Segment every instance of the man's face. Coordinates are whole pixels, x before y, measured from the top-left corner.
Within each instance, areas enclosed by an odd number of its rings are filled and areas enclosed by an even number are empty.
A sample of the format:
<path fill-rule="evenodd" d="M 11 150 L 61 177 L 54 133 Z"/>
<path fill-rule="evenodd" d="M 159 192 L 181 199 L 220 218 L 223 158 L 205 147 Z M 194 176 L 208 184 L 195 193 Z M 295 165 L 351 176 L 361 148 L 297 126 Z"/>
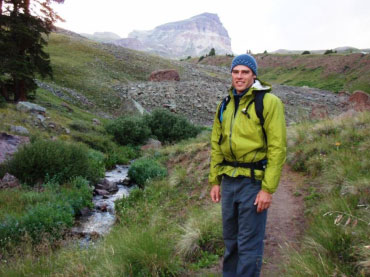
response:
<path fill-rule="evenodd" d="M 253 72 L 249 67 L 242 65 L 236 65 L 232 70 L 232 86 L 234 87 L 238 94 L 243 92 L 253 84 L 256 77 Z"/>

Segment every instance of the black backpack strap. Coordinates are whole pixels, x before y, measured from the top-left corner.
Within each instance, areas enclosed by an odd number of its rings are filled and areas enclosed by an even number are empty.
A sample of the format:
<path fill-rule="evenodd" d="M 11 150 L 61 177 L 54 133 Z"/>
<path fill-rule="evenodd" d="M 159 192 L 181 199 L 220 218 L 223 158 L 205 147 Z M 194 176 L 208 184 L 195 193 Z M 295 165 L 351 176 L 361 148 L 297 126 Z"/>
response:
<path fill-rule="evenodd" d="M 222 123 L 223 117 L 223 113 L 231 99 L 230 95 L 228 95 L 228 96 L 224 98 L 220 106 L 219 105 L 218 116 L 219 122 Z"/>
<path fill-rule="evenodd" d="M 254 102 L 255 100 L 255 110 L 258 117 L 259 118 L 263 133 L 266 144 L 267 144 L 267 137 L 266 132 L 264 128 L 264 122 L 265 122 L 263 114 L 264 107 L 263 102 L 264 97 L 267 92 L 268 91 L 259 91 L 261 92 L 257 92 L 253 93 L 255 94 Z"/>

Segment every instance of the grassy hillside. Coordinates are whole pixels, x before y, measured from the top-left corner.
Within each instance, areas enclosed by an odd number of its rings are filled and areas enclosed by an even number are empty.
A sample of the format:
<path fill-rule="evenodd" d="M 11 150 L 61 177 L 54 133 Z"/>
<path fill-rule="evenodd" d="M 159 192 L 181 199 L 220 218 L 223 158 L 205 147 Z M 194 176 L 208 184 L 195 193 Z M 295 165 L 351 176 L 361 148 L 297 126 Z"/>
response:
<path fill-rule="evenodd" d="M 370 219 L 369 207 L 370 201 L 370 154 L 368 150 L 370 145 L 370 113 L 366 112 L 361 114 L 328 120 L 314 124 L 303 124 L 294 129 L 290 129 L 289 151 L 288 160 L 294 169 L 304 172 L 309 176 L 307 185 L 304 189 L 305 193 L 306 214 L 309 225 L 305 233 L 300 251 L 292 251 L 290 262 L 286 267 L 289 276 L 370 276 L 370 253 L 369 249 L 370 241 L 369 233 Z"/>
<path fill-rule="evenodd" d="M 370 93 L 370 54 L 347 54 L 313 55 L 290 55 L 268 54 L 258 54 L 256 57 L 259 67 L 259 72 L 260 78 L 272 83 L 296 86 L 306 86 L 329 90 L 335 92 L 345 90 L 351 92 L 357 90 L 361 90 Z M 201 64 L 224 66 L 229 67 L 231 63 L 232 57 L 224 56 L 209 56 L 200 61 Z M 198 58 L 194 58 L 189 61 L 193 63 L 198 63 Z"/>
<path fill-rule="evenodd" d="M 111 45 L 101 44 L 77 37 L 69 36 L 57 33 L 52 33 L 49 40 L 49 44 L 46 50 L 50 54 L 52 67 L 54 74 L 54 82 L 60 86 L 76 90 L 80 92 L 101 109 L 112 113 L 121 108 L 120 102 L 114 89 L 116 84 L 148 80 L 151 72 L 161 69 L 177 69 L 181 75 L 182 69 L 177 66 L 170 61 L 159 57 Z"/>

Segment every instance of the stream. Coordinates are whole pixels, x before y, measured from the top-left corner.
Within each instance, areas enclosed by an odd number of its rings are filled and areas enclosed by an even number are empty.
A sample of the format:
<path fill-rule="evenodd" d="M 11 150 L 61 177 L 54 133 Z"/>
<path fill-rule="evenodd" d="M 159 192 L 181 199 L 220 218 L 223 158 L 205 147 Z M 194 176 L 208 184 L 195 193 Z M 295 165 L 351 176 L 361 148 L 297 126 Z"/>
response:
<path fill-rule="evenodd" d="M 114 207 L 114 202 L 118 199 L 120 199 L 129 195 L 130 188 L 121 184 L 128 178 L 128 172 L 129 166 L 125 165 L 116 165 L 115 170 L 107 171 L 104 178 L 113 183 L 117 184 L 118 190 L 114 193 L 106 195 L 97 195 L 93 197 L 93 202 L 94 208 L 86 215 L 81 216 L 76 222 L 76 225 L 72 229 L 72 233 L 79 234 L 82 238 L 81 245 L 88 244 L 92 237 L 101 236 L 107 234 L 111 229 L 114 224 L 116 219 Z"/>

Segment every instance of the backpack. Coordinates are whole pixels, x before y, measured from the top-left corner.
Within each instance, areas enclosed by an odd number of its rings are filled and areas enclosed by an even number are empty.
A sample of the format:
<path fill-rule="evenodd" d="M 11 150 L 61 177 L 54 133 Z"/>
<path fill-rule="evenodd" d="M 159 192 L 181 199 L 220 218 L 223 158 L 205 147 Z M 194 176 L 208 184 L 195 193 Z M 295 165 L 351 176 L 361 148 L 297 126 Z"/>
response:
<path fill-rule="evenodd" d="M 259 118 L 260 124 L 262 128 L 263 133 L 265 141 L 267 145 L 267 137 L 266 132 L 264 128 L 264 123 L 265 121 L 263 115 L 263 110 L 264 108 L 263 103 L 263 99 L 265 95 L 269 91 L 259 91 L 253 93 L 255 98 L 251 100 L 248 104 L 246 108 L 242 110 L 242 113 L 246 114 L 249 119 L 251 117 L 248 113 L 249 106 L 254 102 L 255 104 L 255 111 L 258 118 Z M 222 123 L 223 117 L 223 113 L 231 99 L 230 95 L 229 94 L 228 96 L 224 98 L 219 108 L 218 113 L 218 118 L 220 123 Z"/>

